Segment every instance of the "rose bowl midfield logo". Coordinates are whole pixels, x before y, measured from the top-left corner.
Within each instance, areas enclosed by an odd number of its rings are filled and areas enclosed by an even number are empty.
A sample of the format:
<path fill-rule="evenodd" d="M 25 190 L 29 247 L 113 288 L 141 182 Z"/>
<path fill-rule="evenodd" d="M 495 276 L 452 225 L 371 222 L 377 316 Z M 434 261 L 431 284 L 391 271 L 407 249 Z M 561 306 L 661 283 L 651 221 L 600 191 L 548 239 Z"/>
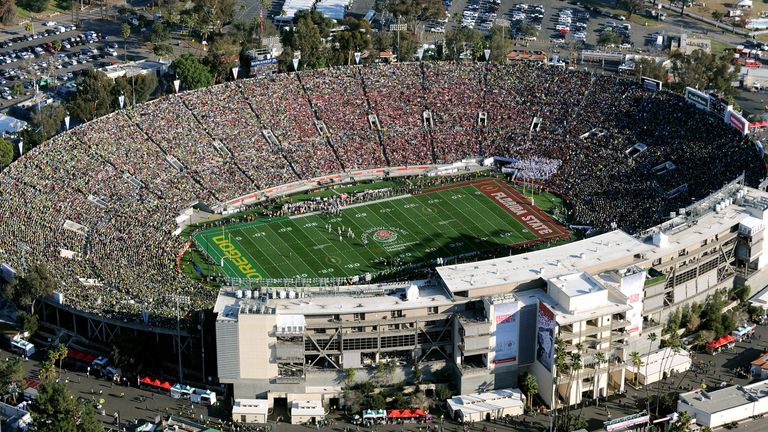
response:
<path fill-rule="evenodd" d="M 407 234 L 407 232 L 403 230 L 395 228 L 387 227 L 376 227 L 365 231 L 362 238 L 369 238 L 374 241 L 381 243 L 389 244 L 394 242 L 398 239 L 399 235 Z"/>
<path fill-rule="evenodd" d="M 397 233 L 387 229 L 383 229 L 377 231 L 372 234 L 372 238 L 377 241 L 384 243 L 393 241 L 397 239 Z"/>

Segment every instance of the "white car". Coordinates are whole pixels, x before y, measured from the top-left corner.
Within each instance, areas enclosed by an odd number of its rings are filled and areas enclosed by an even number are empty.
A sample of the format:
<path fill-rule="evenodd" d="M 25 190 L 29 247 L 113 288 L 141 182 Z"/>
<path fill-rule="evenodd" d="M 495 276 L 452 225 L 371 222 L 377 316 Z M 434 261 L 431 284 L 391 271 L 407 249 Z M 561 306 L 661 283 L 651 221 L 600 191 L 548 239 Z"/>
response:
<path fill-rule="evenodd" d="M 57 22 L 53 21 L 47 21 L 45 24 L 46 27 L 52 27 L 57 25 Z"/>

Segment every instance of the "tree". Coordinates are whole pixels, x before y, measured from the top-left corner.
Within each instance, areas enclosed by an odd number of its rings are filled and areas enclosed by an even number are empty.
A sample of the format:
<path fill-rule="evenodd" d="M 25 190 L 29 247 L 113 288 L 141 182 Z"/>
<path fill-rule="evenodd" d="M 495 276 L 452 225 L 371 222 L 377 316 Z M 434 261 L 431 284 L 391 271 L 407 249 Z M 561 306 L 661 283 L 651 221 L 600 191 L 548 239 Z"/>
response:
<path fill-rule="evenodd" d="M 721 21 L 724 16 L 723 12 L 717 10 L 712 12 L 712 18 L 717 21 Z"/>
<path fill-rule="evenodd" d="M 344 371 L 344 382 L 346 387 L 349 388 L 353 385 L 355 381 L 356 371 L 354 368 L 346 368 Z"/>
<path fill-rule="evenodd" d="M 68 348 L 64 345 L 60 343 L 48 350 L 48 359 L 52 361 L 54 365 L 57 361 L 59 364 L 59 376 L 61 373 L 61 371 L 63 360 L 67 358 Z"/>
<path fill-rule="evenodd" d="M 231 68 L 239 63 L 239 58 L 240 46 L 232 40 L 232 37 L 217 37 L 210 46 L 206 57 L 203 62 L 211 72 L 216 83 L 221 83 L 226 81 L 232 77 Z"/>
<path fill-rule="evenodd" d="M 235 4 L 235 0 L 194 0 L 194 10 L 200 17 L 204 17 L 203 23 L 206 23 L 206 27 L 209 25 L 213 25 L 215 29 L 219 29 L 226 23 L 230 22 L 233 15 Z"/>
<path fill-rule="evenodd" d="M 397 47 L 396 52 L 398 61 L 404 62 L 411 61 L 414 57 L 418 49 L 419 45 L 417 38 L 415 34 L 411 32 L 400 32 L 401 34 L 399 43 L 399 47 Z"/>
<path fill-rule="evenodd" d="M 91 403 L 81 403 L 79 410 L 79 422 L 77 426 L 77 432 L 99 432 L 103 431 L 103 423 L 98 419 L 95 408 Z"/>
<path fill-rule="evenodd" d="M 85 121 L 89 121 L 107 114 L 111 112 L 112 102 L 110 93 L 114 83 L 103 72 L 92 70 L 87 70 L 77 81 L 77 90 L 71 93 L 70 98 L 70 113 L 75 116 Z"/>
<path fill-rule="evenodd" d="M 353 64 L 354 60 L 353 54 L 357 51 L 363 51 L 369 49 L 372 44 L 371 37 L 372 31 L 369 23 L 364 20 L 357 20 L 353 18 L 345 18 L 341 23 L 341 27 L 345 29 L 335 33 L 333 37 L 333 42 L 337 49 L 333 50 L 341 56 L 335 59 L 334 64 Z"/>
<path fill-rule="evenodd" d="M 606 362 L 606 356 L 604 352 L 600 351 L 594 354 L 594 359 L 596 363 L 598 371 L 602 365 Z M 597 372 L 596 375 L 596 385 L 597 389 L 596 400 L 596 406 L 599 406 L 600 392 L 600 379 L 601 373 Z"/>
<path fill-rule="evenodd" d="M 123 23 L 121 26 L 121 34 L 124 39 L 124 62 L 128 61 L 127 60 L 127 40 L 128 38 L 131 34 L 131 26 L 127 23 Z"/>
<path fill-rule="evenodd" d="M 491 28 L 490 41 L 490 60 L 499 63 L 504 62 L 510 46 L 510 40 L 506 38 L 504 27 L 499 26 L 495 26 Z"/>
<path fill-rule="evenodd" d="M 18 396 L 23 392 L 25 384 L 24 379 L 24 371 L 21 359 L 18 357 L 13 357 L 4 362 L 0 363 L 0 393 L 12 395 L 11 396 L 15 405 Z"/>
<path fill-rule="evenodd" d="M 635 62 L 635 73 L 638 77 L 643 76 L 658 80 L 663 82 L 666 81 L 666 72 L 664 68 L 661 64 L 656 62 L 654 59 L 646 58 L 642 58 Z"/>
<path fill-rule="evenodd" d="M 16 96 L 23 94 L 25 89 L 24 88 L 22 83 L 17 81 L 12 84 L 10 88 L 12 93 Z"/>
<path fill-rule="evenodd" d="M 32 335 L 37 331 L 38 327 L 38 319 L 36 316 L 23 311 L 18 311 L 17 313 L 16 322 L 19 328 L 22 332 L 27 334 Z"/>
<path fill-rule="evenodd" d="M 165 27 L 160 21 L 156 21 L 151 28 L 150 33 L 150 40 L 154 45 L 160 44 L 166 41 L 170 38 L 170 30 Z"/>
<path fill-rule="evenodd" d="M 48 8 L 49 4 L 49 0 L 23 0 L 18 3 L 19 6 L 32 12 L 38 13 L 43 12 Z"/>
<path fill-rule="evenodd" d="M 428 411 L 431 405 L 431 399 L 427 397 L 425 393 L 420 388 L 412 395 L 409 406 L 415 407 L 423 410 Z"/>
<path fill-rule="evenodd" d="M 49 359 L 45 359 L 41 364 L 40 368 L 38 372 L 38 378 L 41 382 L 46 383 L 50 382 L 54 380 L 56 375 L 55 364 Z"/>
<path fill-rule="evenodd" d="M 621 8 L 625 10 L 627 14 L 627 18 L 630 18 L 633 14 L 637 13 L 643 4 L 642 0 L 618 0 L 618 4 Z"/>
<path fill-rule="evenodd" d="M 411 20 L 417 19 L 422 21 L 427 20 L 432 20 L 445 17 L 445 8 L 440 0 L 395 0 L 388 3 L 389 10 L 395 17 L 402 17 Z"/>
<path fill-rule="evenodd" d="M 347 411 L 354 413 L 359 412 L 362 407 L 363 398 L 359 392 L 348 387 L 343 390 L 345 408 L 350 409 Z"/>
<path fill-rule="evenodd" d="M 640 367 L 644 365 L 644 362 L 642 361 L 640 353 L 636 351 L 632 351 L 629 356 L 630 358 L 630 362 L 635 369 L 634 378 L 634 384 L 637 385 L 638 376 L 640 372 Z"/>
<path fill-rule="evenodd" d="M 383 362 L 378 362 L 375 367 L 374 376 L 375 379 L 378 386 L 383 386 L 386 374 L 386 364 Z"/>
<path fill-rule="evenodd" d="M 4 25 L 11 25 L 15 23 L 17 18 L 16 11 L 16 4 L 14 0 L 0 0 L 0 23 Z"/>
<path fill-rule="evenodd" d="M 173 72 L 180 81 L 182 88 L 189 90 L 193 90 L 210 86 L 214 83 L 213 77 L 207 67 L 200 62 L 197 58 L 190 54 L 184 54 L 176 59 L 171 65 Z"/>
<path fill-rule="evenodd" d="M 622 36 L 620 34 L 610 31 L 604 31 L 599 34 L 597 41 L 597 44 L 601 46 L 615 45 L 620 44 L 622 40 Z"/>
<path fill-rule="evenodd" d="M 421 368 L 418 362 L 414 362 L 412 369 L 413 376 L 413 380 L 415 384 L 420 384 L 422 380 L 422 373 Z"/>
<path fill-rule="evenodd" d="M 650 358 L 650 354 L 653 347 L 654 342 L 657 340 L 657 336 L 655 332 L 648 333 L 647 339 L 649 342 L 647 358 Z M 647 374 L 648 370 L 646 366 L 646 372 L 645 377 L 646 381 L 644 386 L 646 395 L 646 412 L 650 413 L 649 389 L 647 381 L 648 377 Z"/>
<path fill-rule="evenodd" d="M 285 34 L 294 34 L 292 47 L 295 52 L 297 50 L 301 52 L 301 63 L 303 68 L 311 69 L 324 67 L 326 63 L 325 54 L 325 46 L 322 40 L 321 29 L 313 22 L 311 18 L 305 16 L 299 20 L 295 32 L 286 31 Z"/>
<path fill-rule="evenodd" d="M 38 389 L 38 396 L 31 405 L 31 410 L 35 420 L 36 430 L 40 432 L 93 432 L 102 431 L 103 427 L 96 417 L 93 406 L 89 404 L 80 404 L 63 383 L 46 383 Z"/>
<path fill-rule="evenodd" d="M 12 162 L 14 155 L 14 151 L 13 144 L 4 138 L 0 138 L 0 170 Z"/>
<path fill-rule="evenodd" d="M 460 27 L 456 29 L 448 31 L 445 42 L 447 59 L 454 60 L 461 60 L 466 52 L 472 59 L 480 59 L 484 48 L 484 39 L 482 33 L 477 30 L 464 27 Z"/>
<path fill-rule="evenodd" d="M 529 409 L 532 409 L 533 395 L 538 394 L 538 383 L 536 377 L 530 373 L 526 373 L 521 377 L 519 385 L 522 391 L 527 395 L 529 404 Z"/>
<path fill-rule="evenodd" d="M 63 120 L 67 113 L 66 109 L 59 104 L 50 104 L 44 106 L 41 108 L 32 112 L 30 116 L 30 122 L 35 129 L 39 129 L 43 140 L 45 140 L 57 134 L 61 129 L 63 124 Z"/>
<path fill-rule="evenodd" d="M 739 301 L 742 306 L 746 304 L 751 292 L 751 287 L 748 285 L 736 285 L 732 290 L 732 298 Z"/>
<path fill-rule="evenodd" d="M 170 56 L 173 52 L 173 51 L 172 47 L 168 44 L 158 44 L 153 47 L 153 53 L 159 57 L 161 58 L 163 57 Z"/>
<path fill-rule="evenodd" d="M 50 274 L 47 268 L 44 264 L 36 263 L 31 266 L 24 276 L 20 279 L 20 283 L 16 284 L 16 290 L 14 298 L 20 305 L 30 305 L 32 313 L 34 313 L 35 302 L 38 298 L 52 295 L 57 286 L 56 282 Z"/>
<path fill-rule="evenodd" d="M 452 393 L 450 389 L 446 386 L 444 385 L 438 385 L 435 390 L 435 396 L 437 400 L 444 401 L 451 398 L 452 397 Z"/>
<path fill-rule="evenodd" d="M 679 413 L 678 421 L 674 424 L 672 426 L 669 430 L 669 432 L 683 432 L 687 431 L 689 426 L 693 419 L 687 411 L 683 411 Z"/>
<path fill-rule="evenodd" d="M 376 393 L 371 397 L 370 402 L 370 408 L 375 409 L 385 409 L 386 407 L 386 400 L 383 395 L 379 394 L 381 393 Z"/>

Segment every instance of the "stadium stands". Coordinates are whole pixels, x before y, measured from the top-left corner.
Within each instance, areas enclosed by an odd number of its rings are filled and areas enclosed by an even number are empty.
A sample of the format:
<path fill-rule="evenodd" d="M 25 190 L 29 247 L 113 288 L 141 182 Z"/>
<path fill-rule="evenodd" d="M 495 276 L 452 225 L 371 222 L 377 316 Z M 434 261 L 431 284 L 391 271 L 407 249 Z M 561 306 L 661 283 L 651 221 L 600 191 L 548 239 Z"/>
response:
<path fill-rule="evenodd" d="M 668 212 L 706 195 L 743 172 L 752 183 L 764 172 L 758 157 L 733 128 L 686 104 L 680 96 L 666 92 L 652 92 L 633 81 L 530 63 L 505 65 L 464 63 L 379 65 L 319 70 L 237 82 L 170 96 L 89 122 L 40 145 L 0 173 L 0 260 L 22 271 L 34 262 L 44 262 L 61 282 L 65 304 L 126 320 L 146 309 L 153 320 L 174 314 L 166 294 L 185 293 L 192 297 L 192 308 L 211 305 L 215 295 L 175 271 L 175 259 L 186 240 L 172 235 L 179 211 L 199 200 L 212 206 L 253 191 L 309 177 L 351 169 L 454 161 L 469 156 L 504 156 L 522 160 L 520 171 L 564 196 L 572 206 L 571 221 L 604 230 L 613 225 L 631 232 L 659 223 Z M 633 159 L 625 152 L 639 141 L 648 149 Z M 671 160 L 675 168 L 659 175 L 652 168 Z M 589 140 L 580 137 L 596 127 L 608 132 Z M 67 221 L 84 226 L 86 230 L 64 228 Z M 372 128 L 369 115 L 377 117 L 381 130 Z M 269 130 L 277 139 L 270 144 L 263 136 Z M 686 193 L 668 193 L 686 183 Z M 478 113 L 487 113 L 487 123 L 478 122 Z M 432 123 L 425 121 L 425 111 L 431 113 Z"/>

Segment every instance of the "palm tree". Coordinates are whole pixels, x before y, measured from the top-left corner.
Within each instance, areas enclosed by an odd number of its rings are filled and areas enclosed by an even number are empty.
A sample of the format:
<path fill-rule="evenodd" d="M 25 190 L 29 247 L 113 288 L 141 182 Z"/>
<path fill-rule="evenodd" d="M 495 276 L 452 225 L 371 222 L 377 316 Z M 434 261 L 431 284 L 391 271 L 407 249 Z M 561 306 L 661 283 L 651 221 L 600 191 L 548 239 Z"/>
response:
<path fill-rule="evenodd" d="M 644 364 L 642 360 L 639 352 L 634 351 L 629 354 L 631 364 L 635 369 L 634 380 L 634 384 L 637 385 L 637 378 L 640 371 L 640 367 Z"/>
<path fill-rule="evenodd" d="M 646 381 L 644 385 L 645 389 L 646 397 L 646 408 L 647 408 L 646 412 L 650 413 L 650 403 L 649 396 L 648 381 L 647 383 L 648 377 L 648 370 L 646 364 L 646 368 L 645 379 Z M 649 344 L 647 358 L 650 359 L 650 354 L 653 347 L 653 343 L 657 340 L 657 335 L 655 332 L 651 332 L 647 337 Z"/>
<path fill-rule="evenodd" d="M 127 56 L 127 38 L 130 36 L 131 32 L 131 28 L 129 24 L 124 22 L 121 26 L 121 34 L 124 39 L 124 62 L 126 62 Z"/>
<path fill-rule="evenodd" d="M 525 389 L 528 396 L 529 402 L 529 409 L 533 410 L 532 409 L 532 404 L 533 394 L 536 394 L 538 391 L 538 383 L 536 378 L 532 373 L 527 373 L 524 378 L 523 385 Z"/>
<path fill-rule="evenodd" d="M 595 362 L 597 363 L 596 380 L 596 388 L 597 392 L 596 397 L 596 406 L 599 406 L 600 388 L 600 379 L 599 381 L 600 375 L 599 370 L 602 364 L 606 362 L 606 357 L 605 353 L 601 352 L 597 352 L 594 356 Z"/>
<path fill-rule="evenodd" d="M 48 359 L 42 362 L 38 375 L 39 380 L 44 383 L 51 382 L 54 378 L 56 373 L 54 363 Z"/>
<path fill-rule="evenodd" d="M 673 360 L 676 355 L 680 352 L 681 348 L 681 343 L 679 335 L 677 333 L 673 333 L 669 341 L 669 347 L 672 355 L 665 354 L 662 360 L 662 373 L 666 373 L 665 363 L 667 359 Z M 658 416 L 662 386 L 660 382 L 657 388 L 657 395 L 656 404 L 655 415 Z"/>
<path fill-rule="evenodd" d="M 582 357 L 579 349 L 577 352 L 570 353 L 571 363 L 570 361 L 571 378 L 575 374 L 578 385 L 577 389 L 581 394 L 580 370 L 583 368 Z M 571 384 L 568 391 L 568 403 L 569 401 L 568 410 L 569 415 L 570 413 L 570 400 L 573 383 L 571 379 Z M 567 416 L 567 421 L 570 421 L 570 415 Z M 565 429 L 570 429 L 570 425 L 566 425 L 569 426 Z M 581 344 L 577 344 L 577 350 L 579 345 Z"/>
<path fill-rule="evenodd" d="M 552 403 L 553 412 L 553 424 L 555 428 L 557 427 L 558 401 L 558 396 L 557 383 L 558 377 L 568 372 L 568 365 L 566 360 L 567 356 L 565 348 L 565 342 L 558 336 L 555 340 L 555 374 L 553 374 L 553 388 L 555 389 L 554 396 Z"/>
<path fill-rule="evenodd" d="M 49 358 L 55 363 L 57 360 L 59 363 L 59 377 L 61 374 L 62 362 L 67 356 L 68 351 L 67 347 L 62 344 L 57 344 L 54 348 L 49 351 Z"/>
<path fill-rule="evenodd" d="M 25 31 L 31 34 L 34 34 L 34 24 L 31 18 L 30 21 L 25 24 Z"/>

